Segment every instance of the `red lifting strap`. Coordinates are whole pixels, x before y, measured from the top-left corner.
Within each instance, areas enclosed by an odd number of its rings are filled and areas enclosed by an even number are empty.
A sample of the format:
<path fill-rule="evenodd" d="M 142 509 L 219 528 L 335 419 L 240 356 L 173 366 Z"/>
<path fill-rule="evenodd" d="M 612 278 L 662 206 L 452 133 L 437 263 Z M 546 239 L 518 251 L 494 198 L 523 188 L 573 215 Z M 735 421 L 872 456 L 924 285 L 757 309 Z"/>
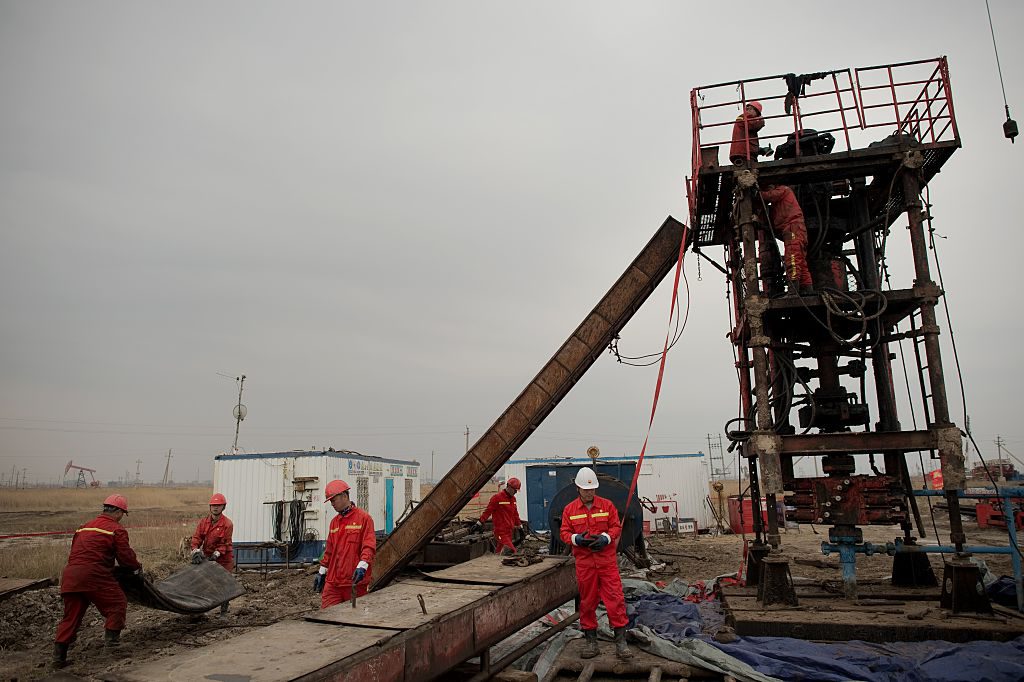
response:
<path fill-rule="evenodd" d="M 661 356 L 657 381 L 654 393 L 651 415 L 646 435 L 633 476 L 627 497 L 626 508 L 623 517 L 628 513 L 629 503 L 634 494 L 648 443 L 656 412 L 662 386 L 669 342 L 672 332 L 673 318 L 676 313 L 676 307 L 678 299 L 678 287 L 687 243 L 688 227 L 684 225 L 681 243 L 675 273 L 668 325 L 664 346 Z"/>

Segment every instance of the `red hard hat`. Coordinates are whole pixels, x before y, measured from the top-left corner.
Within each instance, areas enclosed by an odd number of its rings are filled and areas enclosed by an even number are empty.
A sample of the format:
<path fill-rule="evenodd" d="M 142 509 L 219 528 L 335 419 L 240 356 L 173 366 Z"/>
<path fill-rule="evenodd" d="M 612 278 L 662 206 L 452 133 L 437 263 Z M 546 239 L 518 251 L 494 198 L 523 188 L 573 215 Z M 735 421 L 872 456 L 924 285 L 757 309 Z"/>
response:
<path fill-rule="evenodd" d="M 104 506 L 110 506 L 115 507 L 127 513 L 128 513 L 128 504 L 125 496 L 118 494 L 112 494 L 103 501 Z"/>
<path fill-rule="evenodd" d="M 219 493 L 214 493 L 211 497 L 209 503 L 211 505 L 226 505 L 226 499 L 223 494 Z"/>
<path fill-rule="evenodd" d="M 517 478 L 513 477 L 507 480 L 506 485 L 518 491 L 521 489 L 521 481 Z"/>
<path fill-rule="evenodd" d="M 327 484 L 325 492 L 325 502 L 329 502 L 336 496 L 349 490 L 350 490 L 350 486 L 344 481 L 339 479 L 340 480 L 333 480 Z"/>
<path fill-rule="evenodd" d="M 751 106 L 757 110 L 758 114 L 761 114 L 763 109 L 762 105 L 759 101 L 751 101 L 746 104 L 749 106 Z"/>

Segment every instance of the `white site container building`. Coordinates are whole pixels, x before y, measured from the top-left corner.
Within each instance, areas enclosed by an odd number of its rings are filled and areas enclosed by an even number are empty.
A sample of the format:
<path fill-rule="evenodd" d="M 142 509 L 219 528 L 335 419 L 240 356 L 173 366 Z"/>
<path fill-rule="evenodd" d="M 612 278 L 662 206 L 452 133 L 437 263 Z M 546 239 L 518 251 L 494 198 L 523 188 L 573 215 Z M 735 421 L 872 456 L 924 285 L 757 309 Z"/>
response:
<path fill-rule="evenodd" d="M 329 480 L 342 479 L 351 486 L 350 494 L 356 505 L 368 512 L 378 533 L 389 533 L 410 504 L 420 499 L 420 466 L 417 461 L 373 457 L 354 452 L 329 450 L 323 451 L 304 451 L 222 454 L 214 458 L 214 490 L 225 495 L 228 503 L 225 513 L 233 522 L 236 561 L 243 563 L 262 561 L 297 560 L 315 558 L 322 551 L 335 510 L 324 500 L 324 489 Z"/>
<path fill-rule="evenodd" d="M 709 492 L 709 466 L 704 454 L 700 452 L 685 454 L 645 454 L 637 484 L 637 495 L 644 507 L 644 522 L 651 530 L 664 526 L 666 518 L 672 529 L 681 531 L 690 530 L 692 521 L 698 530 L 711 527 L 713 520 L 705 500 Z M 509 460 L 504 466 L 502 482 L 512 477 L 518 478 L 523 486 L 516 498 L 520 517 L 528 521 L 533 529 L 547 530 L 550 503 L 559 490 L 572 482 L 579 468 L 593 465 L 590 457 L 522 457 Z M 606 473 L 622 480 L 628 489 L 638 460 L 638 456 L 610 457 L 602 456 L 597 461 L 598 473 Z"/>

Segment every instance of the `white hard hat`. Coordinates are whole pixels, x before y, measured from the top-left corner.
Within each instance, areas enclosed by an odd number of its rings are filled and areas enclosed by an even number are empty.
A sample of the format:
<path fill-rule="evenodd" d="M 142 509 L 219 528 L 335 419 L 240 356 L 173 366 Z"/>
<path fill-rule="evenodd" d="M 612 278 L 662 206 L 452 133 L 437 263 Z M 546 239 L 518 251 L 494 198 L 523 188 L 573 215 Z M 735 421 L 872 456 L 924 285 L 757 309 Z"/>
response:
<path fill-rule="evenodd" d="M 596 473 L 590 467 L 583 467 L 578 472 L 575 479 L 575 485 L 580 488 L 586 490 L 598 489 L 599 485 L 598 479 Z"/>

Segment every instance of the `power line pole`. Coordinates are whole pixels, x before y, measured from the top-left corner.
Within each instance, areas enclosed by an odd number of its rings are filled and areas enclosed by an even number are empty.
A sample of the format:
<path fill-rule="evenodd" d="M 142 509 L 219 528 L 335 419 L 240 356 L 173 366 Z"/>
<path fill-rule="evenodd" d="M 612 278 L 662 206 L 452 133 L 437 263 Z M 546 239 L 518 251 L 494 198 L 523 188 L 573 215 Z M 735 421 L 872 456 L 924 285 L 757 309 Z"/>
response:
<path fill-rule="evenodd" d="M 239 385 L 238 402 L 233 410 L 233 414 L 236 420 L 236 430 L 232 451 L 232 455 L 238 452 L 237 446 L 240 426 L 240 422 L 245 418 L 247 412 L 246 408 L 242 403 L 242 393 L 246 377 L 243 373 L 238 379 Z"/>
<path fill-rule="evenodd" d="M 466 426 L 465 437 L 465 452 L 468 453 L 469 451 L 469 442 L 470 430 L 468 425 Z"/>
<path fill-rule="evenodd" d="M 166 487 L 168 484 L 170 468 L 169 470 L 170 461 L 172 456 L 172 450 L 169 448 L 166 458 L 165 470 L 161 486 Z"/>
<path fill-rule="evenodd" d="M 141 458 L 136 460 L 137 466 L 135 481 L 135 486 L 140 486 L 142 482 L 141 479 L 141 466 L 142 462 Z"/>
<path fill-rule="evenodd" d="M 435 481 L 434 474 L 435 472 L 434 467 L 434 463 L 435 453 L 433 449 L 431 452 L 431 476 L 430 478 L 432 485 Z"/>
<path fill-rule="evenodd" d="M 1006 482 L 1005 473 L 1005 469 L 1003 465 L 1003 457 L 1002 453 L 1004 440 L 1002 439 L 1001 435 L 997 435 L 995 442 L 997 446 L 997 460 L 996 464 L 999 469 L 997 476 L 999 481 Z"/>

